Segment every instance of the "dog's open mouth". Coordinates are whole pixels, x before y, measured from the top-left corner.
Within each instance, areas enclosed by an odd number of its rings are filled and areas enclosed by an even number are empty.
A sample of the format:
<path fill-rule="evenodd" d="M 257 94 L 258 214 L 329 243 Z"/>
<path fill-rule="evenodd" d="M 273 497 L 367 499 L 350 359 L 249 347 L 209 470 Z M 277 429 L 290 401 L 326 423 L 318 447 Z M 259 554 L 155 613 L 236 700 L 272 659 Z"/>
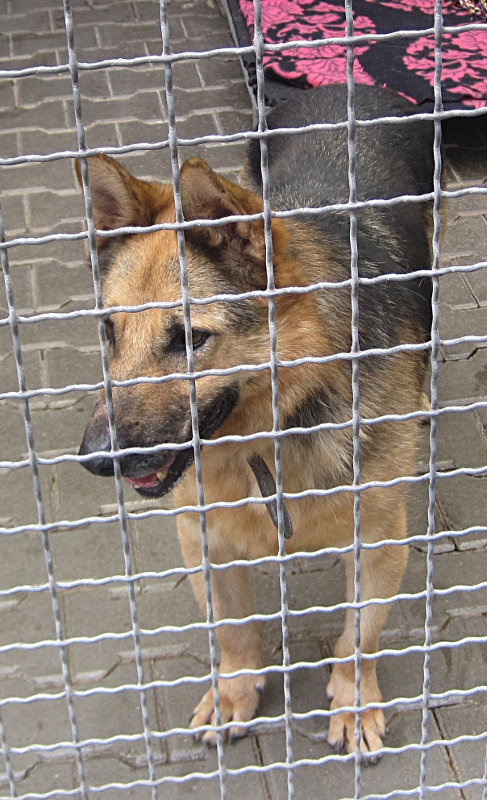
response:
<path fill-rule="evenodd" d="M 156 471 L 134 477 L 126 475 L 124 477 L 126 481 L 130 483 L 137 492 L 143 496 L 149 498 L 155 498 L 162 497 L 172 489 L 185 472 L 191 463 L 194 456 L 192 447 L 190 449 L 181 451 L 162 467 Z"/>

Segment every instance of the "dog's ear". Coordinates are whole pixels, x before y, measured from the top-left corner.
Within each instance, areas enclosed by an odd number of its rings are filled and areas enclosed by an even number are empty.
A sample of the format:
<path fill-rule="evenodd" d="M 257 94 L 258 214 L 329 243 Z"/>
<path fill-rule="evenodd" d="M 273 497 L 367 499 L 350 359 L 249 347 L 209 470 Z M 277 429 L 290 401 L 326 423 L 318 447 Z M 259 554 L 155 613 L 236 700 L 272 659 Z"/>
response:
<path fill-rule="evenodd" d="M 226 217 L 259 213 L 263 210 L 262 200 L 258 196 L 227 180 L 213 171 L 202 158 L 192 158 L 184 163 L 181 169 L 181 194 L 184 217 L 186 221 L 199 220 L 214 220 Z M 215 248 L 224 245 L 229 245 L 258 264 L 265 266 L 264 224 L 262 220 L 230 222 L 216 227 L 197 226 L 186 231 L 187 238 L 191 241 Z"/>
<path fill-rule="evenodd" d="M 114 159 L 102 154 L 88 158 L 88 169 L 93 208 L 95 227 L 100 230 L 111 230 L 121 227 L 151 225 L 153 202 L 152 204 L 153 187 L 148 182 L 135 178 Z M 78 181 L 81 187 L 81 162 L 78 158 L 75 163 L 75 168 Z"/>

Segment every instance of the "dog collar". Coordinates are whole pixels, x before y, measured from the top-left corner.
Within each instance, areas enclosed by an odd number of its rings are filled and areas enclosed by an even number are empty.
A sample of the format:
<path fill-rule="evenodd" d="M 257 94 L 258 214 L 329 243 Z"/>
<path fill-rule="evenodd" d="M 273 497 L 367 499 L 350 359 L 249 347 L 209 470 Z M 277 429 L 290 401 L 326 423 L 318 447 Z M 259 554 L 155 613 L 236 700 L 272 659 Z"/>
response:
<path fill-rule="evenodd" d="M 276 494 L 276 484 L 272 475 L 262 456 L 255 454 L 247 460 L 252 470 L 257 482 L 262 495 L 265 498 Z M 283 500 L 283 507 L 284 537 L 287 539 L 291 537 L 293 533 L 293 528 L 292 521 L 286 506 Z M 267 502 L 266 505 L 267 510 L 276 528 L 278 528 L 277 502 L 275 499 Z"/>

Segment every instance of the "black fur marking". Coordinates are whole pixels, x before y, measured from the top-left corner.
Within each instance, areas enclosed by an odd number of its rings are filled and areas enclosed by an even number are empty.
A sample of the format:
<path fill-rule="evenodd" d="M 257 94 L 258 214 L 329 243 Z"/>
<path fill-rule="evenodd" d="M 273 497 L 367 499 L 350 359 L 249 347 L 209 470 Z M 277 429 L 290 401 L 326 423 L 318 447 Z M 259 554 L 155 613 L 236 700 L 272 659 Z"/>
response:
<path fill-rule="evenodd" d="M 334 422 L 341 421 L 348 418 L 344 408 L 344 400 L 330 387 L 327 391 L 321 386 L 314 394 L 310 394 L 295 410 L 292 414 L 286 416 L 284 420 L 284 428 L 311 428 L 325 422 Z M 305 444 L 312 444 L 307 434 L 295 434 Z M 351 413 L 351 408 L 348 414 L 348 417 Z"/>
<path fill-rule="evenodd" d="M 201 438 L 209 439 L 221 426 L 226 419 L 227 419 L 238 403 L 240 395 L 238 384 L 231 384 L 223 389 L 203 408 L 199 412 L 199 431 Z"/>

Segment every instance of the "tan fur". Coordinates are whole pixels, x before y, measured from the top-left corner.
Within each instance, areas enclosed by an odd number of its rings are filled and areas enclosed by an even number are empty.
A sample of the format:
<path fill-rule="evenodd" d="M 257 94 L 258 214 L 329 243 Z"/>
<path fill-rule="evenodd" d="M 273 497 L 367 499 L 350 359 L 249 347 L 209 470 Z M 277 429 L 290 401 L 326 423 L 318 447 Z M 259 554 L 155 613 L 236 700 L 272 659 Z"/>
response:
<path fill-rule="evenodd" d="M 130 237 L 116 253 L 103 285 L 105 306 L 176 300 L 181 297 L 176 233 L 171 230 Z M 175 220 L 171 188 L 136 180 L 110 159 L 100 157 L 89 160 L 96 224 L 101 228 Z M 185 358 L 163 354 L 164 335 L 171 320 L 183 320 L 182 308 L 113 314 L 117 343 L 112 360 L 112 376 L 118 380 L 166 375 L 186 370 Z M 324 328 L 320 296 L 315 292 L 276 298 L 277 351 L 280 361 L 332 354 L 349 348 L 349 329 Z M 238 508 L 212 510 L 207 514 L 209 561 L 220 564 L 278 554 L 277 533 L 264 504 L 248 504 Z M 228 326 L 228 304 L 216 303 L 191 307 L 192 328 L 209 328 L 215 333 L 203 353 L 195 352 L 195 367 L 199 370 L 269 362 L 266 300 L 256 299 L 248 305 L 262 314 L 263 324 L 243 336 Z M 289 553 L 350 545 L 353 540 L 353 493 L 342 491 L 329 496 L 286 501 L 295 532 L 285 545 Z M 274 473 L 274 445 L 269 438 L 240 444 L 226 443 L 203 447 L 202 460 L 205 503 L 262 497 L 247 459 L 257 452 Z M 253 280 L 265 287 L 265 253 L 262 221 L 199 228 L 187 235 L 187 256 L 191 297 L 206 297 L 220 292 L 222 284 L 207 256 L 193 243 L 214 249 L 236 236 L 251 263 Z M 216 175 L 198 158 L 185 163 L 180 175 L 185 219 L 207 219 L 262 211 L 261 199 Z M 198 403 L 232 382 L 238 384 L 241 401 L 214 436 L 243 435 L 272 430 L 270 377 L 267 370 L 197 379 Z M 294 437 L 282 438 L 282 458 L 285 492 L 300 492 L 316 485 L 318 474 L 340 475 L 351 438 L 350 427 L 343 432 L 317 434 L 312 453 Z M 276 286 L 308 285 L 318 269 L 333 281 L 333 256 L 321 242 L 319 251 L 309 234 L 296 222 L 273 220 L 273 234 Z M 361 480 L 385 481 L 412 473 L 418 423 L 410 421 L 361 428 L 364 451 Z M 402 354 L 388 360 L 386 383 L 363 393 L 361 413 L 364 418 L 416 410 L 421 407 L 422 363 L 419 355 Z M 340 360 L 324 365 L 309 364 L 278 370 L 281 420 L 292 413 L 316 387 L 331 385 L 343 404 L 343 422 L 351 418 L 351 367 Z M 159 418 L 169 409 L 179 409 L 190 439 L 188 381 L 173 380 L 157 385 L 144 384 L 114 391 L 118 425 Z M 403 485 L 387 489 L 371 488 L 361 493 L 361 537 L 365 544 L 407 535 Z M 397 593 L 408 555 L 405 547 L 389 546 L 362 552 L 362 599 L 387 598 Z M 234 721 L 227 735 L 233 739 L 247 732 L 238 724 L 253 719 L 266 678 L 246 676 L 219 679 L 222 723 Z M 262 667 L 260 625 L 252 621 L 242 626 L 225 625 L 216 631 L 222 648 L 221 675 Z M 242 618 L 253 614 L 248 568 L 235 567 L 212 573 L 212 595 L 216 619 Z M 186 567 L 194 567 L 202 563 L 198 514 L 186 513 L 178 516 L 178 532 Z M 333 710 L 354 703 L 354 669 L 352 664 L 335 665 L 328 687 Z M 375 653 L 388 609 L 386 605 L 369 605 L 361 614 L 361 645 L 363 653 Z M 380 748 L 385 726 L 383 711 L 370 709 L 362 714 L 362 750 L 372 752 Z M 330 719 L 329 742 L 354 751 L 354 715 L 344 711 Z M 174 491 L 175 506 L 197 505 L 195 470 L 191 466 Z M 362 663 L 361 703 L 381 701 L 373 660 Z M 192 728 L 215 722 L 212 691 L 208 692 L 194 711 Z M 345 658 L 354 652 L 354 614 L 350 610 L 335 655 Z M 206 602 L 202 573 L 191 577 L 194 592 L 205 614 Z M 347 556 L 347 599 L 353 601 L 353 565 Z M 201 737 L 206 743 L 216 743 L 216 734 L 210 730 Z M 405 341 L 416 341 L 414 329 L 404 332 Z M 338 291 L 331 302 L 343 302 Z M 367 447 L 374 436 L 372 453 Z"/>

